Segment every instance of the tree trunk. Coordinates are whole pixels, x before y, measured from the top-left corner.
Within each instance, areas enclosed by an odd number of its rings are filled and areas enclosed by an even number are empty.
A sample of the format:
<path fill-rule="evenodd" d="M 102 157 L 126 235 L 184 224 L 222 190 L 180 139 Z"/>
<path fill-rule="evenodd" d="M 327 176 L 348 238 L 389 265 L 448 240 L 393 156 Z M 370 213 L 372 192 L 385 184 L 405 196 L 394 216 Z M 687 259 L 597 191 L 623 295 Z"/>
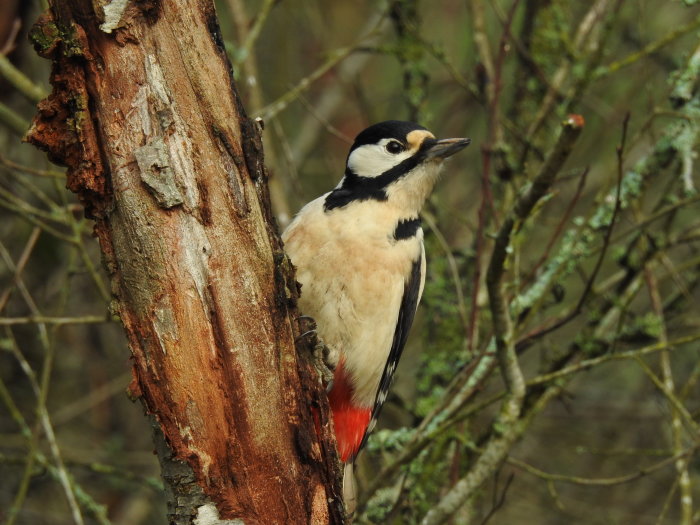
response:
<path fill-rule="evenodd" d="M 259 125 L 246 117 L 236 92 L 212 2 L 208 0 L 55 0 L 31 32 L 37 52 L 53 60 L 51 96 L 42 102 L 27 139 L 49 152 L 50 159 L 68 165 L 68 187 L 79 194 L 88 215 L 95 220 L 95 230 L 112 283 L 116 311 L 123 321 L 132 353 L 134 378 L 130 390 L 153 416 L 157 446 L 170 499 L 170 523 L 214 523 L 218 519 L 238 519 L 247 524 L 343 522 L 336 455 L 325 396 L 307 352 L 295 351 L 297 287 L 271 218 Z"/>

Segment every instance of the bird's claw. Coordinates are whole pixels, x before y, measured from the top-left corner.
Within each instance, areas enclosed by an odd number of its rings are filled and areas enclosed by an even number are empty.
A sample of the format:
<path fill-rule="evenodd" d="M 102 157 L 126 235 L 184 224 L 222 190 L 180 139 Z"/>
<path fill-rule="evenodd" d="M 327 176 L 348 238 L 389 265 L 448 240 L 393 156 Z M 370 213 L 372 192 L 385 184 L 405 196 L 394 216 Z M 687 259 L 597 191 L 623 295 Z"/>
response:
<path fill-rule="evenodd" d="M 319 337 L 316 328 L 315 321 L 310 316 L 299 316 L 300 328 L 307 329 L 296 338 L 297 343 L 303 340 L 307 340 L 309 345 L 312 345 L 312 357 L 313 363 L 328 393 L 332 388 L 335 368 L 337 363 L 333 361 L 332 357 L 334 353 Z"/>
<path fill-rule="evenodd" d="M 330 348 L 318 338 L 313 350 L 314 365 L 322 380 L 327 392 L 331 391 L 333 385 L 335 365 L 329 359 L 331 352 Z"/>

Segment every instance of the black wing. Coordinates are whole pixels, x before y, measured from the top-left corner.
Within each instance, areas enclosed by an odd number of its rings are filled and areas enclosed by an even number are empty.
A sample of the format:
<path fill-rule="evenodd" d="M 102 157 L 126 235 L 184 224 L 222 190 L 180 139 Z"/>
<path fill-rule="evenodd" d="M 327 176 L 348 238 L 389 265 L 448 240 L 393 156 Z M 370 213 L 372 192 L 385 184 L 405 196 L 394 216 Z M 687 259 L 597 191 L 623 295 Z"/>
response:
<path fill-rule="evenodd" d="M 395 331 L 390 352 L 377 391 L 370 421 L 358 450 L 362 449 L 375 425 L 381 409 L 387 397 L 397 365 L 407 340 L 408 334 L 413 321 L 420 297 L 421 277 L 424 259 L 422 253 L 417 260 L 413 262 L 409 277 L 405 284 Z"/>

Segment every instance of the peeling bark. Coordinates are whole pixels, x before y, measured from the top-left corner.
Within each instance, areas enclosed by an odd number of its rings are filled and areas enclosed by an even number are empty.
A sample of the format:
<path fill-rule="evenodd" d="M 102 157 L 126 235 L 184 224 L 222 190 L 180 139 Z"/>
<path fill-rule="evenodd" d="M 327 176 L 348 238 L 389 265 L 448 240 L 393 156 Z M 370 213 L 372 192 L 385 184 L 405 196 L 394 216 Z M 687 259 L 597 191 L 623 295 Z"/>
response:
<path fill-rule="evenodd" d="M 170 497 L 170 521 L 180 524 L 216 519 L 233 523 L 343 523 L 337 459 L 328 414 L 327 401 L 307 351 L 295 351 L 297 287 L 274 226 L 269 203 L 259 124 L 247 118 L 238 98 L 211 1 L 157 0 L 55 0 L 33 29 L 31 37 L 39 54 L 53 60 L 51 95 L 41 103 L 27 139 L 48 152 L 50 159 L 68 166 L 68 187 L 78 194 L 94 224 L 133 357 L 132 396 L 140 398 L 162 437 L 158 451 Z"/>

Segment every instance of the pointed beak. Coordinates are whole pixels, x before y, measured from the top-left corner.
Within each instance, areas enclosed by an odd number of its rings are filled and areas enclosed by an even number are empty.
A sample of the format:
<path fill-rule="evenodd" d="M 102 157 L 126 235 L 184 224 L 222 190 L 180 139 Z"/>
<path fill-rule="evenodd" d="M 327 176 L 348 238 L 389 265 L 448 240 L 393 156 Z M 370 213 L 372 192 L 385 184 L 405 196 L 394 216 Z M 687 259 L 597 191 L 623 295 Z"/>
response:
<path fill-rule="evenodd" d="M 470 144 L 471 139 L 467 138 L 450 138 L 436 141 L 428 150 L 426 160 L 434 159 L 435 158 L 444 159 L 458 152 Z"/>

